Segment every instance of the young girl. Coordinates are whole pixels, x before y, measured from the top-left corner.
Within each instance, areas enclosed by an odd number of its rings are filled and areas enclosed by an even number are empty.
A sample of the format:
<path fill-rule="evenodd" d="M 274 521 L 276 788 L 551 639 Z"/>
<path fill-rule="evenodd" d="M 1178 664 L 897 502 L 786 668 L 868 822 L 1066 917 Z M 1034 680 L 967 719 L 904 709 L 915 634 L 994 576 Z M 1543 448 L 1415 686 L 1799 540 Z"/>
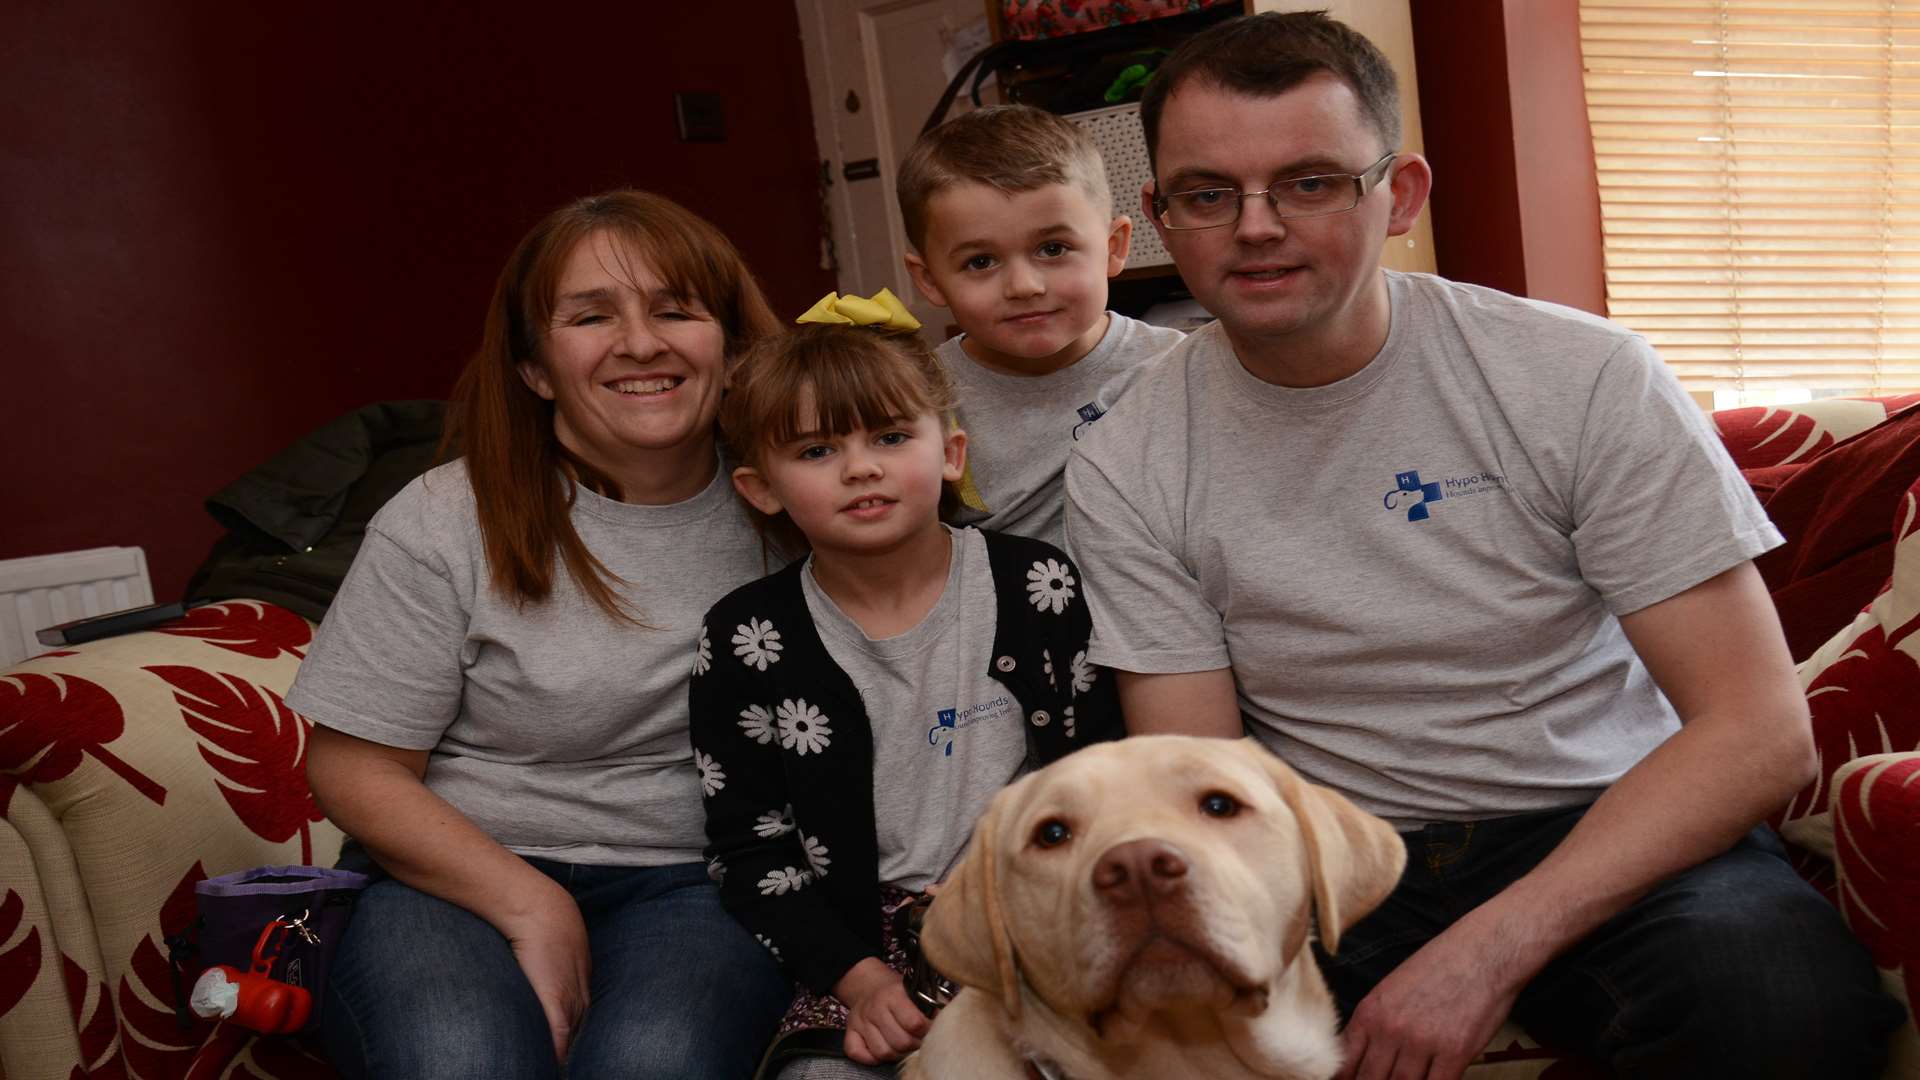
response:
<path fill-rule="evenodd" d="M 858 1064 L 799 1061 L 782 1076 L 890 1076 L 892 1061 L 916 1047 L 928 1023 L 906 992 L 888 914 L 945 877 L 992 794 L 1019 774 L 1120 730 L 1112 680 L 1085 660 L 1090 623 L 1078 571 L 1059 550 L 1041 541 L 942 524 L 941 508 L 964 467 L 966 436 L 947 422 L 954 403 L 943 367 L 915 336 L 855 325 L 805 325 L 747 355 L 722 406 L 722 436 L 740 462 L 732 481 L 769 533 L 812 552 L 780 572 L 734 591 L 709 611 L 691 682 L 691 731 L 705 796 L 710 856 L 725 904 L 806 988 L 781 1029 L 845 1028 L 829 1042 Z"/>

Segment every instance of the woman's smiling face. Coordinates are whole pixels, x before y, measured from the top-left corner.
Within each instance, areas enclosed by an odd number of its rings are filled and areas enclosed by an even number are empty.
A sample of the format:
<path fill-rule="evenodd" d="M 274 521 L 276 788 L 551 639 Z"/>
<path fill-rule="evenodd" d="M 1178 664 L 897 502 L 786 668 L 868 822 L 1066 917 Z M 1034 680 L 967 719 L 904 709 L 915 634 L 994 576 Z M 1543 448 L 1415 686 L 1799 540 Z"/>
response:
<path fill-rule="evenodd" d="M 555 434 L 563 446 L 596 469 L 617 478 L 653 453 L 711 446 L 725 373 L 726 345 L 724 330 L 699 297 L 673 296 L 646 258 L 603 232 L 595 232 L 579 243 L 567 258 L 555 290 L 553 310 L 536 361 L 520 364 L 521 377 L 537 395 L 554 403 Z"/>

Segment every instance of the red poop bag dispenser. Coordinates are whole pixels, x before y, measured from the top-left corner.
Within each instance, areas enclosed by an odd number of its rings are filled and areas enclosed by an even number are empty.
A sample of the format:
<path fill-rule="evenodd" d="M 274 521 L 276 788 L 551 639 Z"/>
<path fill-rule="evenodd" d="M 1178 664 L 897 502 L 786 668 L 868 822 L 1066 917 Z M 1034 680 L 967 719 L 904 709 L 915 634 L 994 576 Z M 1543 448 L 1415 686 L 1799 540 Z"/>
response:
<path fill-rule="evenodd" d="M 291 1034 L 304 1028 L 313 1007 L 309 990 L 271 978 L 270 970 L 288 933 L 308 934 L 303 917 L 297 919 L 278 918 L 264 927 L 253 951 L 250 970 L 243 972 L 224 964 L 208 967 L 197 979 L 190 995 L 191 1011 L 204 1018 L 226 1020 L 243 1027 L 266 1034 Z"/>

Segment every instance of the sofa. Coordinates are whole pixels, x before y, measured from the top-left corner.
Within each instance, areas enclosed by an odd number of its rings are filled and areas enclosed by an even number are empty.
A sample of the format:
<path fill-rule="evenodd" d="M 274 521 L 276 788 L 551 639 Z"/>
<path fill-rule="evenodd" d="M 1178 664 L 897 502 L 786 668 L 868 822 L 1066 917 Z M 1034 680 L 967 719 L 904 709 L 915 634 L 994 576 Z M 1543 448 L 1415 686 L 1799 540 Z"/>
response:
<path fill-rule="evenodd" d="M 170 969 L 167 943 L 193 922 L 195 882 L 256 865 L 331 862 L 343 839 L 311 800 L 302 773 L 309 724 L 282 701 L 314 631 L 308 620 L 263 600 L 238 599 L 203 607 L 159 628 L 48 652 L 0 674 L 0 1080 L 71 1080 L 83 1077 L 332 1077 L 311 1040 L 260 1035 L 178 1018 L 172 1005 L 194 972 Z M 1802 873 L 1831 899 L 1872 952 L 1890 989 L 1907 1002 L 1920 992 L 1920 394 L 1905 398 L 1835 400 L 1788 408 L 1731 410 L 1712 416 L 1727 446 L 1792 542 L 1761 565 L 1796 650 L 1820 756 L 1819 777 L 1771 821 L 1790 842 Z M 1507 1028 L 1468 1074 L 1477 1079 L 1605 1075 Z M 1888 1075 L 1920 1077 L 1920 1044 L 1910 1021 L 1896 1038 Z"/>

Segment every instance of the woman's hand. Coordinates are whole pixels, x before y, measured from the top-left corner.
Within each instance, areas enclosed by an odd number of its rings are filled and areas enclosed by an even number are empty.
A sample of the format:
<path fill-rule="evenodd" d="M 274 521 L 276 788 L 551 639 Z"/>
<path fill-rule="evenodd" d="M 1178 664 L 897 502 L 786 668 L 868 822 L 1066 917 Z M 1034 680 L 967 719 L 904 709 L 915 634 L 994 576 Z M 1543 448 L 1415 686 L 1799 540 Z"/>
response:
<path fill-rule="evenodd" d="M 578 1024 L 589 1002 L 591 963 L 585 926 L 576 903 L 566 891 L 544 877 L 540 878 L 553 888 L 534 900 L 525 913 L 503 921 L 498 927 L 507 939 L 517 961 L 540 1002 L 551 1031 L 557 1060 L 564 1062 Z"/>
<path fill-rule="evenodd" d="M 578 1022 L 588 1004 L 590 964 L 585 928 L 578 907 L 566 890 L 522 858 L 510 852 L 423 785 L 429 752 L 387 747 L 316 725 L 309 736 L 307 768 L 309 785 L 320 806 L 342 830 L 358 838 L 393 877 L 422 892 L 462 907 L 487 921 L 505 937 L 540 1002 L 551 1029 L 557 1058 L 563 1060 Z"/>
<path fill-rule="evenodd" d="M 908 997 L 902 977 L 876 957 L 868 957 L 857 964 L 835 984 L 834 993 L 848 1006 L 849 1016 L 844 1045 L 847 1056 L 860 1065 L 877 1065 L 893 1061 L 918 1048 L 931 1023 Z"/>

